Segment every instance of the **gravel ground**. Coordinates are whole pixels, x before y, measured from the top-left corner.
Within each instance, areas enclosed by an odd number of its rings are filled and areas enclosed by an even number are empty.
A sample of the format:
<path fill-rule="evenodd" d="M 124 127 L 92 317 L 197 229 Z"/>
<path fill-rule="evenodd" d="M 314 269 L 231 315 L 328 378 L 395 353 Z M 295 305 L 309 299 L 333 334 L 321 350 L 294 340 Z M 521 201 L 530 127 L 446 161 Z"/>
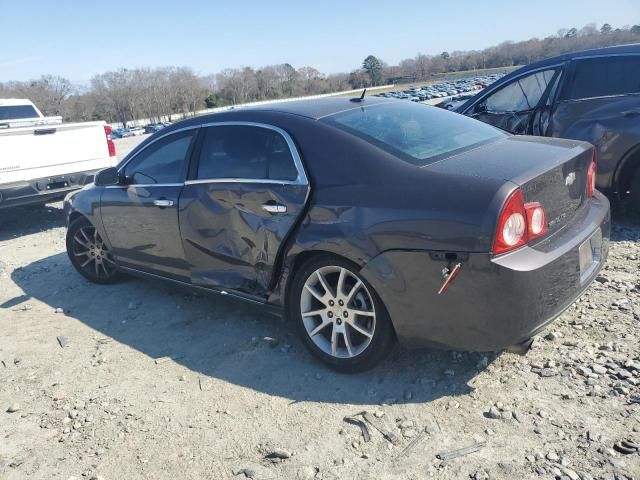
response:
<path fill-rule="evenodd" d="M 92 286 L 73 270 L 64 252 L 64 228 L 60 203 L 45 207 L 0 212 L 0 455 L 0 478 L 7 479 L 245 479 L 490 479 L 560 478 L 565 479 L 640 479 L 640 454 L 620 446 L 622 440 L 640 441 L 640 345 L 637 334 L 640 323 L 640 222 L 616 215 L 609 262 L 589 291 L 540 337 L 526 356 L 397 350 L 380 368 L 355 376 L 337 375 L 310 358 L 285 321 L 260 309 L 222 297 L 201 296 L 163 284 L 134 279 L 115 286 Z M 343 419 L 364 410 L 370 412 L 374 424 L 398 437 L 395 446 L 373 427 L 366 443 L 359 428 Z M 476 445 L 476 452 L 448 460 L 438 459 L 438 454 Z"/>

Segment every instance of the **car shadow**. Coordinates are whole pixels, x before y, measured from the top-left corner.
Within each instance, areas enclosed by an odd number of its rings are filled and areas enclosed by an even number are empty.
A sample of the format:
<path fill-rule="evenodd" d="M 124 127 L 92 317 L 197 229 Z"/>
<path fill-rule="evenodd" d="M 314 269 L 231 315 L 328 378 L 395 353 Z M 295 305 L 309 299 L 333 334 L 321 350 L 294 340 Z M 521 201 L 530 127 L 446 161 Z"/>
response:
<path fill-rule="evenodd" d="M 636 242 L 640 241 L 640 210 L 636 207 L 625 201 L 615 201 L 611 200 L 611 213 L 612 219 L 610 240 L 612 243 L 630 241 Z"/>
<path fill-rule="evenodd" d="M 62 227 L 65 225 L 63 208 L 61 202 L 57 202 L 52 204 L 17 207 L 0 209 L 0 241 L 4 241 L 49 230 L 53 228 Z"/>
<path fill-rule="evenodd" d="M 217 295 L 213 296 L 198 294 L 165 283 L 134 279 L 115 285 L 103 286 L 91 284 L 74 271 L 64 252 L 37 261 L 13 271 L 12 278 L 25 294 L 5 302 L 0 308 L 11 308 L 31 298 L 40 300 L 54 308 L 62 307 L 67 315 L 78 320 L 107 337 L 138 350 L 149 358 L 149 368 L 154 368 L 153 359 L 168 357 L 199 375 L 220 379 L 264 393 L 290 399 L 292 403 L 308 401 L 352 404 L 405 403 L 419 403 L 432 401 L 446 395 L 462 395 L 472 392 L 472 379 L 499 355 L 498 354 L 458 353 L 438 351 L 405 351 L 399 348 L 379 367 L 361 374 L 345 375 L 331 371 L 309 355 L 286 321 L 263 308 Z"/>

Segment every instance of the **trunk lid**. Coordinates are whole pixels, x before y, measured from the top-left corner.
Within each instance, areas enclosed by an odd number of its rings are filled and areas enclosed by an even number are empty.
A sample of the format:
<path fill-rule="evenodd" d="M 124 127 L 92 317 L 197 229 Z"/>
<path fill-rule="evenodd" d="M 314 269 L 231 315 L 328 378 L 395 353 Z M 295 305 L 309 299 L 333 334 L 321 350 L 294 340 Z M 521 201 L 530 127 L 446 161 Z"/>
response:
<path fill-rule="evenodd" d="M 423 168 L 431 171 L 443 173 L 504 180 L 518 185 L 523 191 L 525 202 L 540 202 L 545 210 L 549 224 L 549 234 L 557 231 L 567 224 L 581 206 L 585 203 L 587 172 L 592 159 L 593 147 L 588 143 L 580 141 L 523 136 L 512 136 L 442 160 Z"/>

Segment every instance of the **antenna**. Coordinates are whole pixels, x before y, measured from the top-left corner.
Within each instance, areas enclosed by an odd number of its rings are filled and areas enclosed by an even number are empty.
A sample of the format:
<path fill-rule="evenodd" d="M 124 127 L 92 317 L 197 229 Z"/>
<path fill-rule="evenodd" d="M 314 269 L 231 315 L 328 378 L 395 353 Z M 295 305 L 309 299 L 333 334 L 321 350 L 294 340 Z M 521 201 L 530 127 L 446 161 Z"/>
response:
<path fill-rule="evenodd" d="M 355 97 L 350 99 L 351 102 L 355 102 L 357 103 L 364 102 L 364 98 L 367 90 L 366 87 L 363 91 L 361 96 L 359 97 Z"/>

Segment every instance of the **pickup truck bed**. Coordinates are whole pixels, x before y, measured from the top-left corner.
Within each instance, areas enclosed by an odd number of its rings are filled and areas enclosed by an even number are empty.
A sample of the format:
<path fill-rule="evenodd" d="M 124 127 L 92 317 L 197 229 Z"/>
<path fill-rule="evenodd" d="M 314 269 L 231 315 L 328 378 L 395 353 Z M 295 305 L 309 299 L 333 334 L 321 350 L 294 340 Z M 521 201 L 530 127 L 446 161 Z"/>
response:
<path fill-rule="evenodd" d="M 46 123 L 47 116 L 34 120 L 35 125 L 13 128 L 8 127 L 0 128 L 0 209 L 15 206 L 33 203 L 44 203 L 64 197 L 69 191 L 80 188 L 93 180 L 94 175 L 97 171 L 117 164 L 115 149 L 110 138 L 110 128 L 103 122 L 69 123 Z"/>

